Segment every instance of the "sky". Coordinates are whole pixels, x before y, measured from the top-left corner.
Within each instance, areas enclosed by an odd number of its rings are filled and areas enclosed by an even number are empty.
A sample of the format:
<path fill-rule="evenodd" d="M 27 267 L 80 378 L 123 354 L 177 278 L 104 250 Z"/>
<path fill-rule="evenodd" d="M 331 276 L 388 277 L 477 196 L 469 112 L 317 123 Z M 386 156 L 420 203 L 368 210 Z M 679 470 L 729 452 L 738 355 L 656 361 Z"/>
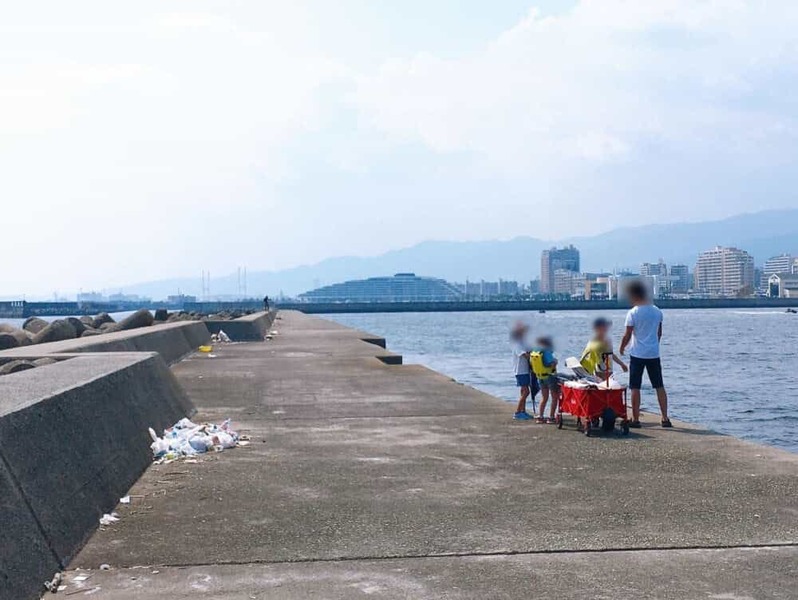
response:
<path fill-rule="evenodd" d="M 286 268 L 340 255 L 374 255 L 427 240 L 506 239 L 521 235 L 550 239 L 593 234 L 623 225 L 707 220 L 760 209 L 798 207 L 797 131 L 798 4 L 790 0 L 495 0 L 290 0 L 141 0 L 134 2 L 36 0 L 0 4 L 0 191 L 3 256 L 0 297 L 114 289 L 125 284 L 177 276 Z"/>

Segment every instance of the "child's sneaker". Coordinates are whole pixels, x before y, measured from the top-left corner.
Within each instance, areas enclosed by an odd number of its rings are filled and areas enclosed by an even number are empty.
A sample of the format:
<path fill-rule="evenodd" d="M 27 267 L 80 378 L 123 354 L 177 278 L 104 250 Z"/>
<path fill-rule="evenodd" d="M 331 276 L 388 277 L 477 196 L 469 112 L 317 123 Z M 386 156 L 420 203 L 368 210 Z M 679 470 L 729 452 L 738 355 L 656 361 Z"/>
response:
<path fill-rule="evenodd" d="M 529 414 L 524 411 L 523 412 L 519 412 L 515 413 L 513 418 L 516 420 L 521 420 L 525 421 L 527 420 L 531 420 L 532 418 Z"/>

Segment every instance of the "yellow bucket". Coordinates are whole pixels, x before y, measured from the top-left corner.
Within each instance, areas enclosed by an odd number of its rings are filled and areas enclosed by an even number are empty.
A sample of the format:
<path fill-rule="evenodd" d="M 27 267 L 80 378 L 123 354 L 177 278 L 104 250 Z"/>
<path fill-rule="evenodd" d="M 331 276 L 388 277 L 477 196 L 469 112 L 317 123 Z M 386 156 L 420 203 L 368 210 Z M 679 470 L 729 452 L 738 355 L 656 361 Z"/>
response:
<path fill-rule="evenodd" d="M 206 353 L 210 353 L 212 350 L 212 346 L 206 345 L 201 345 L 203 346 L 199 346 L 198 350 L 201 352 Z"/>

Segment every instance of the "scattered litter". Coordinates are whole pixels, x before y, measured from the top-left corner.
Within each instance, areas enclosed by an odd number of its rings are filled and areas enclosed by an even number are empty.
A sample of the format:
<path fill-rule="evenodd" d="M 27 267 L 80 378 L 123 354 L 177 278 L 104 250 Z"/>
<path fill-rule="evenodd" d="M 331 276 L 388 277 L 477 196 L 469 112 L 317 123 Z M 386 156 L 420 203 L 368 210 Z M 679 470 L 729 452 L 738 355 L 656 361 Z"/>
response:
<path fill-rule="evenodd" d="M 212 346 L 208 345 L 203 345 L 199 346 L 198 351 L 204 353 L 208 353 L 212 352 L 213 348 Z"/>
<path fill-rule="evenodd" d="M 276 330 L 271 330 L 269 333 L 269 335 L 275 336 L 278 335 L 278 331 Z"/>
<path fill-rule="evenodd" d="M 186 418 L 179 421 L 172 427 L 164 431 L 163 437 L 158 437 L 155 431 L 151 428 L 148 430 L 153 441 L 151 448 L 157 464 L 171 462 L 180 458 L 202 454 L 212 450 L 217 451 L 233 448 L 240 444 L 241 436 L 231 428 L 231 422 L 229 418 L 219 425 L 207 423 L 198 425 Z M 244 441 L 249 441 L 245 436 Z"/>
<path fill-rule="evenodd" d="M 79 582 L 78 583 L 86 581 L 89 577 L 88 575 L 79 575 L 81 576 L 76 576 L 71 579 L 75 582 Z"/>
<path fill-rule="evenodd" d="M 53 576 L 53 578 L 49 581 L 44 582 L 44 586 L 46 590 L 52 593 L 57 593 L 61 585 L 62 579 L 62 574 L 59 572 Z"/>
<path fill-rule="evenodd" d="M 131 496 L 128 495 L 121 498 L 120 499 L 120 503 L 123 504 L 130 504 L 131 500 Z"/>
<path fill-rule="evenodd" d="M 107 526 L 112 524 L 120 520 L 119 516 L 116 512 L 108 514 L 104 514 L 99 520 L 100 525 Z"/>
<path fill-rule="evenodd" d="M 155 570 L 151 571 L 151 574 L 158 574 L 161 572 L 158 570 Z"/>
<path fill-rule="evenodd" d="M 99 566 L 100 570 L 106 571 L 111 569 L 110 565 L 106 563 L 104 563 Z"/>
<path fill-rule="evenodd" d="M 229 343 L 232 341 L 230 337 L 222 330 L 220 330 L 218 336 L 217 336 L 220 342 L 225 343 Z"/>
<path fill-rule="evenodd" d="M 99 585 L 95 587 L 85 591 L 84 595 L 92 595 L 98 592 L 102 589 Z"/>
<path fill-rule="evenodd" d="M 206 357 L 211 358 L 216 358 L 217 355 L 215 354 L 210 353 L 206 355 L 208 356 Z"/>
<path fill-rule="evenodd" d="M 63 591 L 67 589 L 67 586 L 65 585 L 60 585 L 59 587 L 58 585 L 57 591 Z"/>

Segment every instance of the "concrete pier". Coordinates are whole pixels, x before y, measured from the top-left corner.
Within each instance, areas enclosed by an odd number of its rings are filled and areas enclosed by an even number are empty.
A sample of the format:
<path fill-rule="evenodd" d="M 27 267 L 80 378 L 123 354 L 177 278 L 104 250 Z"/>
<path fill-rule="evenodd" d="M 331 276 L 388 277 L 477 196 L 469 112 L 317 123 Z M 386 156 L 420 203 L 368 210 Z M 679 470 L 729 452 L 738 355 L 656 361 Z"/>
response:
<path fill-rule="evenodd" d="M 67 593 L 83 588 L 95 599 L 326 599 L 641 598 L 796 598 L 798 588 L 798 455 L 744 442 L 681 423 L 672 431 L 657 427 L 653 418 L 628 438 L 590 438 L 550 426 L 512 422 L 510 405 L 420 366 L 403 365 L 372 336 L 317 318 L 286 310 L 271 326 L 279 332 L 273 340 L 220 346 L 214 359 L 195 354 L 171 369 L 205 421 L 231 417 L 241 432 L 253 436 L 251 445 L 185 462 L 150 467 L 131 491 L 132 503 L 118 506 L 121 521 L 96 533 L 73 562 L 66 577 Z"/>

